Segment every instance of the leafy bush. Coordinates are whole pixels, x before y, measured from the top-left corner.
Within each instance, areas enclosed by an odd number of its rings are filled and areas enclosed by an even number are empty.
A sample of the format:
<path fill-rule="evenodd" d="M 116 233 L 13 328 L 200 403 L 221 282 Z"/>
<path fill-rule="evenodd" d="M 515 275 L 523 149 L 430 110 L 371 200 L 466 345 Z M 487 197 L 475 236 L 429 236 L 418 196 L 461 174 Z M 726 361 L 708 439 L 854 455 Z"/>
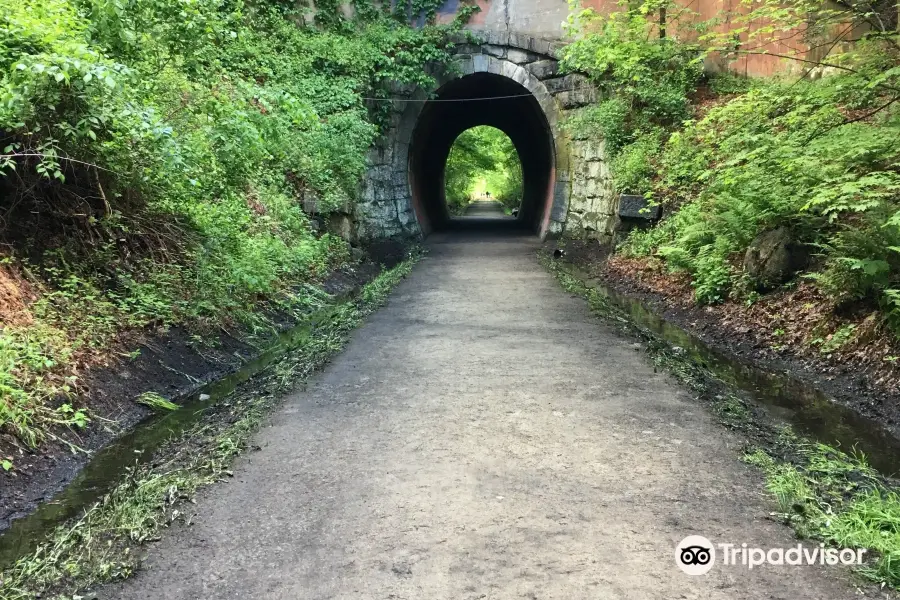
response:
<path fill-rule="evenodd" d="M 670 268 L 690 272 L 698 302 L 720 302 L 736 291 L 742 277 L 742 255 L 758 233 L 785 225 L 801 242 L 819 250 L 811 277 L 835 302 L 866 301 L 881 308 L 890 324 L 900 325 L 900 133 L 900 46 L 895 28 L 876 31 L 826 63 L 833 74 L 813 81 L 811 69 L 798 79 L 747 80 L 726 74 L 701 80 L 700 62 L 706 51 L 735 52 L 730 34 L 711 33 L 701 36 L 711 47 L 654 36 L 655 11 L 668 3 L 644 2 L 601 17 L 591 10 L 575 13 L 569 23 L 578 40 L 565 51 L 564 67 L 587 73 L 606 98 L 569 124 L 582 134 L 602 136 L 612 161 L 613 179 L 619 191 L 651 195 L 666 204 L 668 216 L 653 229 L 632 232 L 624 245 L 625 252 L 638 256 L 654 254 L 664 259 Z M 756 42 L 806 23 L 812 10 L 824 22 L 844 23 L 872 17 L 852 5 L 837 8 L 800 1 L 786 3 L 766 0 L 754 9 L 755 18 L 772 22 L 768 28 L 752 28 L 750 17 L 735 20 L 738 33 L 745 24 Z M 713 98 L 698 121 L 689 100 L 702 83 Z M 827 33 L 811 29 L 807 35 Z M 706 23 L 695 28 L 710 31 Z"/>
<path fill-rule="evenodd" d="M 670 265 L 692 271 L 700 300 L 724 299 L 740 272 L 730 268 L 731 278 L 723 278 L 721 270 L 703 267 L 712 255 L 722 264 L 733 254 L 743 252 L 758 232 L 787 224 L 803 241 L 821 248 L 825 268 L 814 276 L 826 293 L 839 300 L 868 298 L 884 303 L 886 291 L 896 288 L 900 271 L 900 257 L 894 249 L 900 242 L 900 229 L 891 220 L 900 208 L 900 174 L 896 173 L 900 150 L 892 141 L 900 137 L 900 124 L 895 113 L 884 111 L 870 121 L 847 122 L 841 103 L 856 77 L 848 74 L 817 82 L 767 83 L 711 111 L 700 121 L 671 136 L 657 160 L 661 173 L 654 190 L 661 196 L 687 199 L 691 202 L 654 231 L 635 234 L 626 247 L 635 254 L 657 253 L 679 258 Z"/>
<path fill-rule="evenodd" d="M 428 65 L 449 59 L 446 28 L 430 26 L 417 30 L 361 1 L 356 21 L 318 7 L 317 16 L 330 27 L 307 26 L 294 9 L 279 3 L 246 4 L 241 0 L 200 0 L 176 3 L 159 0 L 0 0 L 0 175 L 0 236 L 10 268 L 28 274 L 41 299 L 28 308 L 37 325 L 3 327 L 0 331 L 0 429 L 11 427 L 33 444 L 38 421 L 60 420 L 60 414 L 46 407 L 48 398 L 71 390 L 74 356 L 103 347 L 125 327 L 230 321 L 259 324 L 266 305 L 300 311 L 309 300 L 303 290 L 349 256 L 345 241 L 315 232 L 309 215 L 352 209 L 368 149 L 381 124 L 385 103 L 366 104 L 365 97 L 386 97 L 387 83 L 430 84 Z"/>
<path fill-rule="evenodd" d="M 645 132 L 638 132 L 634 141 L 623 148 L 614 158 L 612 164 L 613 180 L 617 189 L 623 193 L 643 193 L 651 188 L 656 174 L 655 160 L 660 150 L 665 132 L 658 128 Z"/>
<path fill-rule="evenodd" d="M 575 2 L 568 23 L 569 32 L 575 36 L 576 41 L 565 48 L 560 67 L 565 71 L 586 73 L 606 99 L 585 111 L 569 125 L 581 131 L 593 130 L 602 135 L 609 155 L 616 156 L 628 145 L 644 135 L 655 135 L 659 128 L 679 123 L 690 116 L 689 96 L 702 74 L 703 53 L 698 45 L 679 41 L 675 38 L 657 36 L 647 13 L 664 8 L 672 8 L 668 2 L 643 2 L 603 16 L 592 9 L 578 10 Z"/>

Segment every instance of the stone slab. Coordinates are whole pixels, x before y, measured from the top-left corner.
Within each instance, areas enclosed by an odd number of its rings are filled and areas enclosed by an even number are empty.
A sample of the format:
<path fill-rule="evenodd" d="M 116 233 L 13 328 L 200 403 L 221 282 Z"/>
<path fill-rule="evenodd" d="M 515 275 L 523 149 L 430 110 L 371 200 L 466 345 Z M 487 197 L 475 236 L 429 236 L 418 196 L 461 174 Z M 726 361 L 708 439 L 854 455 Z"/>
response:
<path fill-rule="evenodd" d="M 661 215 L 661 207 L 657 204 L 652 204 L 648 199 L 641 195 L 637 195 L 621 194 L 620 199 L 618 213 L 621 218 L 626 218 L 648 220 L 658 220 Z"/>

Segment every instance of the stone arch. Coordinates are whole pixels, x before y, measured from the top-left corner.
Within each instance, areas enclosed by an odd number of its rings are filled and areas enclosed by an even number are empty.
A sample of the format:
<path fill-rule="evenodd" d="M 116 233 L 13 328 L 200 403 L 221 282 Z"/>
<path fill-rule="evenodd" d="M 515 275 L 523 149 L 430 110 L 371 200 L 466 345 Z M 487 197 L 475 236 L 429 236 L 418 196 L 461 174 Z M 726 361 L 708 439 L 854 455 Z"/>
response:
<path fill-rule="evenodd" d="M 390 127 L 369 153 L 370 166 L 356 214 L 359 238 L 427 235 L 436 224 L 433 217 L 423 210 L 421 193 L 417 198 L 416 159 L 410 154 L 422 151 L 414 147 L 417 128 L 424 112 L 437 103 L 428 103 L 430 96 L 468 78 L 477 77 L 508 82 L 507 87 L 516 86 L 529 94 L 547 129 L 549 175 L 544 182 L 538 180 L 543 198 L 540 217 L 530 214 L 532 228 L 542 236 L 557 235 L 574 222 L 578 227 L 603 232 L 610 228 L 612 207 L 606 208 L 609 198 L 597 203 L 607 185 L 608 171 L 604 165 L 594 164 L 603 161 L 602 143 L 594 140 L 571 140 L 561 126 L 566 114 L 586 105 L 594 99 L 594 93 L 582 77 L 575 75 L 559 75 L 556 57 L 561 44 L 526 36 L 494 32 L 480 32 L 481 39 L 473 43 L 473 32 L 468 32 L 456 45 L 455 70 L 452 75 L 438 76 L 435 88 L 430 90 L 396 87 Z M 606 207 L 599 211 L 591 210 L 598 204 Z M 516 145 L 522 158 L 521 141 Z"/>
<path fill-rule="evenodd" d="M 568 201 L 567 178 L 557 181 L 557 172 L 568 173 L 568 156 L 566 143 L 555 138 L 560 116 L 555 101 L 544 85 L 519 65 L 504 59 L 482 54 L 457 56 L 457 75 L 440 80 L 436 92 L 443 101 L 449 93 L 459 96 L 474 95 L 478 97 L 495 95 L 501 97 L 502 107 L 469 104 L 463 116 L 453 105 L 424 102 L 410 102 L 402 115 L 396 139 L 400 146 L 411 150 L 415 156 L 397 157 L 407 161 L 410 199 L 421 232 L 426 235 L 443 224 L 433 204 L 444 206 L 442 182 L 435 179 L 442 177 L 442 168 L 453 139 L 464 130 L 476 125 L 493 125 L 504 131 L 513 140 L 525 168 L 525 198 L 520 217 L 536 233 L 543 236 L 548 232 L 552 214 L 562 223 Z M 421 131 L 430 112 L 439 123 L 442 136 L 435 136 L 432 130 L 427 136 Z M 418 175 L 423 173 L 422 159 L 432 158 L 440 163 L 439 170 L 431 167 L 427 181 L 416 181 Z M 511 110 L 529 122 L 518 125 L 503 117 L 503 113 Z M 424 146 L 439 142 L 443 146 L 435 149 L 436 157 Z M 522 92 L 530 93 L 531 98 L 502 98 Z M 425 100 L 428 96 L 420 90 L 416 98 Z M 467 82 L 469 91 L 475 93 L 465 94 Z"/>

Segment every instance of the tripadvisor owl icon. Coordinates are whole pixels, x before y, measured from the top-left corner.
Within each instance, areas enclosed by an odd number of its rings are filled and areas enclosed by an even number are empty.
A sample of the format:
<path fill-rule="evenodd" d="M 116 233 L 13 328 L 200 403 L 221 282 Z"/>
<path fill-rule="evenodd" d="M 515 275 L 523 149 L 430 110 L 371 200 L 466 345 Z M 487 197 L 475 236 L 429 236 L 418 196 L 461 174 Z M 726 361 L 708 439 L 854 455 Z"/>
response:
<path fill-rule="evenodd" d="M 679 543 L 675 550 L 675 557 L 676 563 L 681 570 L 687 574 L 692 575 L 702 575 L 707 573 L 713 566 L 715 562 L 715 549 L 711 541 L 702 536 L 693 535 L 685 538 Z"/>

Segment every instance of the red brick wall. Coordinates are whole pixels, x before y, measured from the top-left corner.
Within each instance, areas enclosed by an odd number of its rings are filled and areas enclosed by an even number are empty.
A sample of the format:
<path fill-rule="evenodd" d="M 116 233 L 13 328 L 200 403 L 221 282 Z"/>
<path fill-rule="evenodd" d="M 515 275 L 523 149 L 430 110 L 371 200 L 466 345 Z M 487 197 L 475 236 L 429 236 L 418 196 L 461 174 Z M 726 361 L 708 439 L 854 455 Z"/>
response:
<path fill-rule="evenodd" d="M 767 44 L 755 39 L 744 47 L 756 51 L 766 51 L 770 54 L 745 54 L 728 64 L 728 68 L 735 73 L 756 76 L 770 76 L 778 72 L 797 69 L 800 65 L 798 61 L 782 58 L 774 55 L 784 55 L 805 57 L 807 49 L 798 32 L 791 34 L 779 34 L 780 40 L 771 40 Z M 722 17 L 733 12 L 747 10 L 739 0 L 679 0 L 679 4 L 694 14 L 684 13 L 678 19 L 682 22 L 700 22 Z M 620 8 L 615 0 L 583 0 L 586 7 L 592 8 L 601 13 L 608 13 Z M 721 32 L 730 29 L 727 20 L 715 29 Z M 678 34 L 677 28 L 673 29 L 674 24 L 670 22 L 669 29 L 671 34 Z M 748 36 L 742 33 L 741 38 L 745 43 Z"/>

